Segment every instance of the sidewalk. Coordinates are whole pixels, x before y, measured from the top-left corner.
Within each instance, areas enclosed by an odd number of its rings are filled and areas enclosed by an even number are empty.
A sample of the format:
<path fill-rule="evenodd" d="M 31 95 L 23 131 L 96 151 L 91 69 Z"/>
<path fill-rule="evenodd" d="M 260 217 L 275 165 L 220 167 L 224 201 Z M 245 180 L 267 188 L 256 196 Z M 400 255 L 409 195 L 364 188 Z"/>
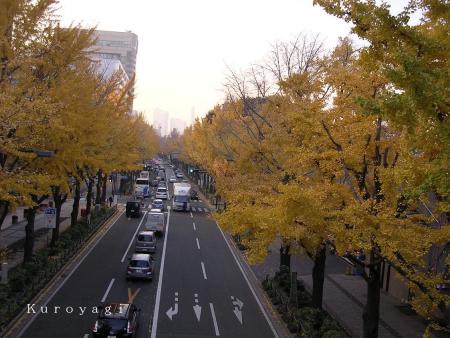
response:
<path fill-rule="evenodd" d="M 363 336 L 363 326 L 362 315 L 367 293 L 367 287 L 363 277 L 345 274 L 346 263 L 336 256 L 327 256 L 325 281 L 324 285 L 323 308 L 340 323 L 351 336 L 356 338 Z M 417 338 L 422 337 L 426 324 L 422 318 L 412 313 L 401 312 L 405 308 L 405 304 L 386 292 L 381 291 L 379 338 Z M 300 254 L 291 257 L 291 271 L 296 271 L 308 290 L 312 293 L 312 278 L 311 274 L 313 263 L 308 257 Z M 272 275 L 278 270 L 279 258 L 278 246 L 274 243 L 265 261 L 261 264 L 251 266 L 260 281 L 264 280 L 267 274 Z"/>

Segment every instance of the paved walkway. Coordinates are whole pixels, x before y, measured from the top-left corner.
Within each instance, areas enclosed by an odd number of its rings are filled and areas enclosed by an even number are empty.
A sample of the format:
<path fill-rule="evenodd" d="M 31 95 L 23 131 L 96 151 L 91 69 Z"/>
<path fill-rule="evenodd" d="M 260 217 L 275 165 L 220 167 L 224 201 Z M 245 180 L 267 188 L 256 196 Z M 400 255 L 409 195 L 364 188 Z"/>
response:
<path fill-rule="evenodd" d="M 345 274 L 345 270 L 348 265 L 340 258 L 336 256 L 328 256 L 326 263 L 326 276 L 324 284 L 324 290 L 323 305 L 325 310 L 340 323 L 352 337 L 358 338 L 363 336 L 363 323 L 362 318 L 363 308 L 366 301 L 367 287 L 363 277 Z M 422 336 L 426 326 L 422 318 L 414 314 L 407 314 L 407 311 L 402 312 L 405 304 L 386 292 L 381 291 L 379 338 L 418 338 Z M 312 278 L 311 273 L 313 264 L 311 260 L 304 255 L 299 254 L 291 257 L 291 265 L 292 271 L 296 271 L 308 290 L 312 292 Z M 261 282 L 267 274 L 272 275 L 278 270 L 279 262 L 279 254 L 276 243 L 271 249 L 265 261 L 261 264 L 251 267 Z"/>

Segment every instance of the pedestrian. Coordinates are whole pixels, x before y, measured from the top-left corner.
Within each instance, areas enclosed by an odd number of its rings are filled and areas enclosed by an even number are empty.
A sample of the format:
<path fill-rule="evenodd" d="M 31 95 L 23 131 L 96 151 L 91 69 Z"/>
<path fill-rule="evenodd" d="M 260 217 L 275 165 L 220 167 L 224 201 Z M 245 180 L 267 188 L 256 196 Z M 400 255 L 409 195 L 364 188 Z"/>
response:
<path fill-rule="evenodd" d="M 108 200 L 109 200 L 109 206 L 111 207 L 113 201 L 113 197 L 111 195 Z"/>

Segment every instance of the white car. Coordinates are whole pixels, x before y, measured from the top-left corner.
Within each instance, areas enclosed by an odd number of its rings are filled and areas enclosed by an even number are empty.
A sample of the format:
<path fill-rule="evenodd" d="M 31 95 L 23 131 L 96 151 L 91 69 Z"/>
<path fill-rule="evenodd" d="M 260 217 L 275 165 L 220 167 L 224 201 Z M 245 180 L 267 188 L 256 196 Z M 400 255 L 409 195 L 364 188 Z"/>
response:
<path fill-rule="evenodd" d="M 158 187 L 156 191 L 155 198 L 156 199 L 168 199 L 168 196 L 166 187 Z"/>
<path fill-rule="evenodd" d="M 171 176 L 169 180 L 170 183 L 174 183 L 177 182 L 177 178 L 175 176 Z"/>

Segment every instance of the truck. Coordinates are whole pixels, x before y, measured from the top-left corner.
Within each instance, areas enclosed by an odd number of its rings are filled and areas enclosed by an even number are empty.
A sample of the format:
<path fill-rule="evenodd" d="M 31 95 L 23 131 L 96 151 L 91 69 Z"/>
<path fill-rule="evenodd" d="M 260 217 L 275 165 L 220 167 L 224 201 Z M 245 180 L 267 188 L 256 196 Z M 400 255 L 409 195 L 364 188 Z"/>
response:
<path fill-rule="evenodd" d="M 150 188 L 149 183 L 150 183 L 148 178 L 137 178 L 135 182 L 134 193 L 136 198 L 145 198 L 150 197 Z"/>
<path fill-rule="evenodd" d="M 148 179 L 150 178 L 150 172 L 148 171 L 141 171 L 140 174 L 139 178 Z"/>
<path fill-rule="evenodd" d="M 191 207 L 191 185 L 188 183 L 174 183 L 173 186 L 174 190 L 173 197 L 172 196 L 173 200 L 172 206 L 173 210 L 182 211 L 189 211 Z"/>

